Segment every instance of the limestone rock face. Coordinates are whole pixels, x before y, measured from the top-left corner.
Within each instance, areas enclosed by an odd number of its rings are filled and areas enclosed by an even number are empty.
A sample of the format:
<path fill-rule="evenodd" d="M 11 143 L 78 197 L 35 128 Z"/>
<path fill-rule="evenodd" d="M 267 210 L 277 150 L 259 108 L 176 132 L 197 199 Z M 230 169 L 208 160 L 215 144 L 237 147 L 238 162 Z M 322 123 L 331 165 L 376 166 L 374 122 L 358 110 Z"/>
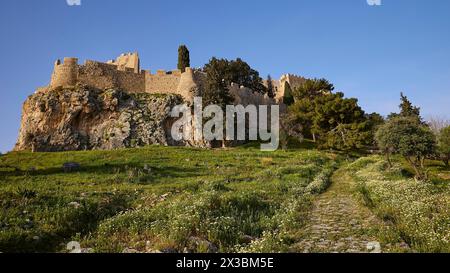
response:
<path fill-rule="evenodd" d="M 142 146 L 151 144 L 172 145 L 186 145 L 182 143 L 175 143 L 170 136 L 170 129 L 174 121 L 170 116 L 170 111 L 174 106 L 182 103 L 182 97 L 175 95 L 129 94 L 115 89 L 99 90 L 79 85 L 71 88 L 60 88 L 46 92 L 38 92 L 28 98 L 23 106 L 21 128 L 15 150 L 27 150 L 48 152 L 57 151 L 125 148 Z"/>

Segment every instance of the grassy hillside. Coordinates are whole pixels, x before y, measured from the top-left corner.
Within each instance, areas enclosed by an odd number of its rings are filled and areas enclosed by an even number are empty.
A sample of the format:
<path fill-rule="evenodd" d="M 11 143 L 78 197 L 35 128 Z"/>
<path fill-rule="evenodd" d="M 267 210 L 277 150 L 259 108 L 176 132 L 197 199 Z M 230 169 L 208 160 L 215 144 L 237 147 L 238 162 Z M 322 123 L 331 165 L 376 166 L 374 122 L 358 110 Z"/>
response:
<path fill-rule="evenodd" d="M 226 150 L 207 150 L 155 146 L 140 149 L 55 153 L 11 153 L 0 157 L 0 252 L 64 251 L 67 243 L 73 240 L 80 241 L 83 247 L 103 252 L 120 252 L 128 248 L 143 251 L 189 251 L 198 252 L 231 251 L 282 251 L 287 249 L 306 220 L 311 204 L 312 196 L 326 189 L 330 177 L 336 166 L 335 156 L 320 152 L 304 150 L 300 151 L 265 153 L 253 148 L 241 148 Z M 69 173 L 63 171 L 62 165 L 67 162 L 80 163 L 81 168 Z"/>
<path fill-rule="evenodd" d="M 390 169 L 384 159 L 378 156 L 374 156 L 360 159 L 349 166 L 348 170 L 357 183 L 357 188 L 363 198 L 364 203 L 375 212 L 378 217 L 383 220 L 386 225 L 380 232 L 379 237 L 383 244 L 391 247 L 400 242 L 406 242 L 410 251 L 419 252 L 450 252 L 450 169 L 444 167 L 441 162 L 428 161 L 427 164 L 432 180 L 428 182 L 418 182 L 413 179 L 413 172 L 401 159 L 397 159 L 394 167 Z"/>
<path fill-rule="evenodd" d="M 412 172 L 400 158 L 395 159 L 395 168 L 389 170 L 384 160 L 380 156 L 364 157 L 349 164 L 334 154 L 307 149 L 264 153 L 251 146 L 225 150 L 209 150 L 186 148 L 152 146 L 139 149 L 54 153 L 12 153 L 0 156 L 0 252 L 64 252 L 68 242 L 79 241 L 83 248 L 95 252 L 121 252 L 125 251 L 156 252 L 265 252 L 305 251 L 301 246 L 312 245 L 323 251 L 365 251 L 366 240 L 379 241 L 384 252 L 450 252 L 449 234 L 450 226 L 450 170 L 438 162 L 428 162 L 432 182 L 414 182 Z M 63 163 L 75 162 L 81 165 L 79 169 L 64 172 Z M 364 226 L 366 219 L 376 218 L 373 226 Z M 322 195 L 332 181 L 334 186 Z M 333 172 L 340 166 L 339 172 Z"/>

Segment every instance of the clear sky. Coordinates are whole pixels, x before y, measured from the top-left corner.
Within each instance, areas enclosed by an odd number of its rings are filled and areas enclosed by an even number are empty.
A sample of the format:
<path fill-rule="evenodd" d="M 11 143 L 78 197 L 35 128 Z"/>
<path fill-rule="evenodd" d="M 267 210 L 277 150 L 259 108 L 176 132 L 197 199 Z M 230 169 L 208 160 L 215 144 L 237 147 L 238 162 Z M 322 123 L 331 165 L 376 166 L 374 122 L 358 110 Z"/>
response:
<path fill-rule="evenodd" d="M 375 111 L 385 115 L 398 109 L 400 91 L 404 91 L 414 103 L 422 107 L 423 116 L 436 115 L 450 117 L 450 0 L 382 0 L 382 6 L 369 6 L 365 0 L 229 0 L 225 1 L 207 0 L 81 0 L 82 6 L 68 6 L 65 0 L 2 0 L 0 8 L 0 129 L 0 151 L 4 152 L 12 149 L 18 135 L 22 102 L 38 87 L 48 84 L 54 61 L 65 56 L 79 57 L 81 63 L 86 59 L 105 61 L 114 58 L 123 52 L 136 51 L 140 52 L 142 68 L 151 70 L 176 68 L 177 49 L 180 44 L 186 44 L 191 52 L 191 66 L 199 67 L 206 63 L 211 56 L 230 58 L 241 57 L 259 71 L 264 78 L 269 73 L 276 79 L 285 72 L 310 77 L 325 77 L 335 84 L 337 90 L 345 92 L 346 96 L 358 98 L 364 109 L 369 112 Z"/>

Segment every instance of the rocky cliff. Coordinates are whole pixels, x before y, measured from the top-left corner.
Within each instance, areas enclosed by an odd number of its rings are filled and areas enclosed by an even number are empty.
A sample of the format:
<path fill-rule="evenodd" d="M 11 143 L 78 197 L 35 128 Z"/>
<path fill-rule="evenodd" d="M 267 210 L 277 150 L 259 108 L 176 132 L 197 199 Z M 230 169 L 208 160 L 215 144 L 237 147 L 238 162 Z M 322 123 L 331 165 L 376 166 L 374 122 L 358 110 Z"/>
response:
<path fill-rule="evenodd" d="M 26 150 L 50 152 L 55 151 L 105 149 L 112 149 L 141 146 L 150 144 L 173 145 L 185 145 L 181 143 L 175 143 L 170 137 L 170 131 L 173 120 L 169 115 L 171 108 L 176 105 L 182 103 L 182 97 L 174 95 L 128 94 L 116 89 L 99 90 L 79 85 L 72 88 L 60 88 L 47 92 L 38 92 L 28 98 L 23 106 L 21 128 L 15 150 Z"/>

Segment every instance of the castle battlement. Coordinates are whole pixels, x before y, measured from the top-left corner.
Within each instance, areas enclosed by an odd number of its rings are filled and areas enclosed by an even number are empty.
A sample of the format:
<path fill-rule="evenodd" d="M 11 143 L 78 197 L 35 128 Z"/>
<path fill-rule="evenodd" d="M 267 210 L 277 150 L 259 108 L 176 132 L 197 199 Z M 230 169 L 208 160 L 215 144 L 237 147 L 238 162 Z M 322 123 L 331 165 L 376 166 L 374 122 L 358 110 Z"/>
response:
<path fill-rule="evenodd" d="M 49 87 L 40 90 L 48 91 L 59 87 L 74 86 L 78 83 L 100 89 L 116 88 L 131 93 L 172 94 L 178 94 L 184 97 L 188 101 L 192 101 L 193 97 L 201 94 L 204 84 L 206 78 L 206 74 L 200 70 L 187 67 L 183 73 L 178 69 L 170 71 L 162 70 L 158 70 L 153 75 L 150 70 L 141 70 L 140 65 L 140 61 L 138 53 L 124 53 L 114 60 L 103 62 L 88 60 L 82 65 L 78 64 L 78 58 L 64 58 L 63 62 L 56 60 Z M 290 74 L 282 75 L 280 81 L 273 81 L 275 87 L 277 91 L 277 101 L 284 97 L 284 91 L 287 82 L 293 89 L 304 81 L 303 77 Z M 231 89 L 236 98 L 236 101 L 240 101 L 239 96 L 244 96 L 246 101 L 251 101 L 251 92 L 244 87 L 233 85 Z M 259 97 L 254 99 L 261 103 L 264 99 Z"/>
<path fill-rule="evenodd" d="M 63 64 L 59 59 L 55 62 L 54 69 L 51 80 L 50 87 L 64 86 L 69 85 L 73 85 L 77 83 L 78 73 L 78 58 L 64 58 Z"/>
<path fill-rule="evenodd" d="M 119 56 L 116 60 L 112 60 L 107 62 L 109 64 L 117 66 L 117 69 L 121 71 L 132 71 L 135 73 L 139 73 L 141 72 L 140 67 L 140 61 L 139 56 L 137 52 L 133 53 L 124 53 Z"/>
<path fill-rule="evenodd" d="M 177 69 L 172 71 L 158 70 L 155 75 L 148 70 L 141 70 L 139 57 L 137 53 L 126 53 L 121 55 L 115 60 L 111 60 L 105 63 L 91 60 L 86 60 L 83 65 L 78 65 L 78 58 L 65 58 L 63 63 L 59 60 L 56 61 L 53 73 L 50 82 L 49 89 L 53 89 L 58 87 L 73 86 L 79 83 L 87 85 L 98 89 L 115 88 L 134 93 L 177 93 L 178 88 L 182 75 L 181 71 Z"/>

